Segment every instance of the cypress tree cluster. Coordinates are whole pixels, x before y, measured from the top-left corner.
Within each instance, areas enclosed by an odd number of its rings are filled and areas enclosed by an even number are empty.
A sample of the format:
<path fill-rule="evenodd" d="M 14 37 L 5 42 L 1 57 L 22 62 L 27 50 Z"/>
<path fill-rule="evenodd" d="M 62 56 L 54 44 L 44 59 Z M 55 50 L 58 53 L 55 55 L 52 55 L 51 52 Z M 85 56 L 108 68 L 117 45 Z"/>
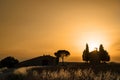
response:
<path fill-rule="evenodd" d="M 99 51 L 95 50 L 91 52 L 89 52 L 89 47 L 87 43 L 86 46 L 86 47 L 84 51 L 83 52 L 83 56 L 82 54 L 83 60 L 84 62 L 85 60 L 88 64 L 88 62 L 93 62 L 93 61 L 105 63 L 105 62 L 110 61 L 110 57 L 107 51 L 103 49 L 105 48 L 103 47 L 102 43 L 99 47 Z M 97 54 L 97 58 L 93 58 L 96 57 Z M 95 60 L 94 61 L 94 59 L 95 59 Z"/>

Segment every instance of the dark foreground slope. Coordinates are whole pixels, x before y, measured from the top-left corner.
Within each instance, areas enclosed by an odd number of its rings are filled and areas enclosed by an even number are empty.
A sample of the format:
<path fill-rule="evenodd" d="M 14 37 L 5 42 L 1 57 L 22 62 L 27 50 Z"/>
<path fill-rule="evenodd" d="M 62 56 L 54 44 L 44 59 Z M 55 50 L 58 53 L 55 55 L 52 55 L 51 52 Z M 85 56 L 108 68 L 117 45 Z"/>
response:
<path fill-rule="evenodd" d="M 111 62 L 109 63 L 93 64 L 86 63 L 80 62 L 66 62 L 65 64 L 64 62 L 64 67 L 68 67 L 76 69 L 87 69 L 92 68 L 90 69 L 94 70 L 94 72 L 106 71 L 110 70 L 109 71 L 120 73 L 120 63 Z M 62 65 L 62 63 L 58 64 L 61 65 Z"/>
<path fill-rule="evenodd" d="M 0 76 L 0 80 L 120 80 L 120 64 L 116 63 L 101 64 L 95 65 L 88 64 L 84 63 L 68 62 L 64 63 L 64 65 L 60 63 L 59 65 L 55 66 L 35 66 L 23 67 L 15 69 L 7 70 L 2 73 L 1 71 Z"/>

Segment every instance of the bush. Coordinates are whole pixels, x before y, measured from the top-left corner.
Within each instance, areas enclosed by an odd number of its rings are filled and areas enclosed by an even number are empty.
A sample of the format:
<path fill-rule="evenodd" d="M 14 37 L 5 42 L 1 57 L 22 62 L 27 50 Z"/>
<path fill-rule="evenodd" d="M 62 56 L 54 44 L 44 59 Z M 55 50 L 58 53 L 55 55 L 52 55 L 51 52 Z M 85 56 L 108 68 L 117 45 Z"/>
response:
<path fill-rule="evenodd" d="M 3 67 L 11 68 L 14 67 L 17 63 L 18 65 L 19 61 L 13 57 L 9 56 L 10 57 L 7 57 L 1 60 L 0 64 L 2 68 Z"/>

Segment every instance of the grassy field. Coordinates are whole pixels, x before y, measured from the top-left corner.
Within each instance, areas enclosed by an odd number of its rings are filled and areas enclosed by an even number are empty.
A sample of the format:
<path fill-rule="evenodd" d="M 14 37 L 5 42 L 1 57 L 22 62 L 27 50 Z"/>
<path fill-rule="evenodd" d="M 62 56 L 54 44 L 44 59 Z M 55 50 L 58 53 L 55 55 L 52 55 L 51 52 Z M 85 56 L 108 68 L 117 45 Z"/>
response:
<path fill-rule="evenodd" d="M 23 67 L 15 69 L 7 69 L 5 68 L 0 70 L 0 80 L 120 80 L 120 64 L 112 63 L 107 64 L 93 65 L 81 63 L 64 63 L 64 66 L 61 66 L 61 64 L 57 66 L 39 66 Z"/>

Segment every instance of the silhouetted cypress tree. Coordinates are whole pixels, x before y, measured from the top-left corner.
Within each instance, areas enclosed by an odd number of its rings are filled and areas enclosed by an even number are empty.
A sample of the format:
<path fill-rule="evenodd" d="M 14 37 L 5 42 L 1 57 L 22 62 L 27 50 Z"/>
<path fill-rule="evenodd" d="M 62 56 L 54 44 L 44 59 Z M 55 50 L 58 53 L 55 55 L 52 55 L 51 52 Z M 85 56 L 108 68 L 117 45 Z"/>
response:
<path fill-rule="evenodd" d="M 99 48 L 99 51 L 102 52 L 104 51 L 104 48 L 102 44 L 101 44 Z"/>
<path fill-rule="evenodd" d="M 101 44 L 99 48 L 99 52 L 100 58 L 102 62 L 105 62 L 110 60 L 110 56 L 109 56 L 107 51 L 105 50 L 104 49 L 103 45 Z"/>
<path fill-rule="evenodd" d="M 86 48 L 83 52 L 83 56 L 82 54 L 83 60 L 88 62 L 89 60 L 89 49 L 88 44 L 86 44 Z"/>

